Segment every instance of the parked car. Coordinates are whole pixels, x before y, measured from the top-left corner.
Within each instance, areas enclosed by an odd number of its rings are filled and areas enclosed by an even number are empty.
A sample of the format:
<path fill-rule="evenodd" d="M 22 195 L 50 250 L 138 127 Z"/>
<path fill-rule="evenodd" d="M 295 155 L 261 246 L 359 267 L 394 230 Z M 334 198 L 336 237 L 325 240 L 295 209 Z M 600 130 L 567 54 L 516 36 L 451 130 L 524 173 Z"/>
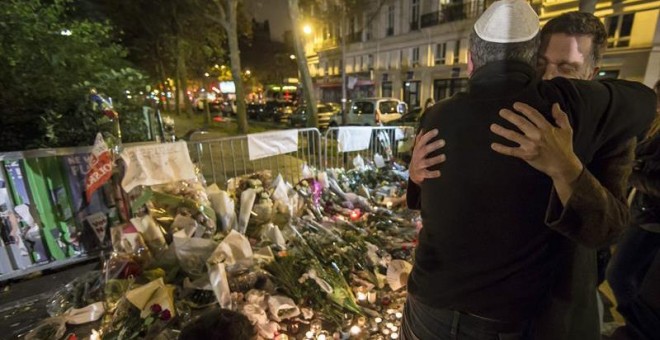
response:
<path fill-rule="evenodd" d="M 208 97 L 208 103 L 210 112 L 220 112 L 221 110 L 222 103 L 219 97 L 218 97 L 213 93 L 200 93 L 200 95 L 194 99 L 192 104 L 194 109 L 198 112 L 204 112 L 204 102 Z"/>
<path fill-rule="evenodd" d="M 401 118 L 389 122 L 387 125 L 396 126 L 394 125 L 414 126 L 416 127 L 419 123 L 422 113 L 422 107 L 415 107 L 408 112 L 401 116 Z"/>
<path fill-rule="evenodd" d="M 339 113 L 339 110 L 328 104 L 320 103 L 322 104 L 317 104 L 318 129 L 325 129 L 329 126 L 331 118 Z M 305 106 L 300 106 L 293 115 L 290 116 L 289 122 L 292 127 L 306 127 L 307 125 L 308 116 L 307 111 Z"/>
<path fill-rule="evenodd" d="M 272 118 L 274 122 L 278 123 L 282 123 L 286 124 L 288 122 L 289 118 L 294 112 L 294 108 L 292 103 L 287 101 L 270 101 L 266 103 L 266 110 L 268 117 Z"/>
<path fill-rule="evenodd" d="M 258 120 L 265 120 L 266 116 L 266 106 L 265 104 L 257 103 L 248 103 L 246 109 L 247 115 L 249 119 Z"/>
<path fill-rule="evenodd" d="M 406 103 L 398 99 L 392 98 L 365 98 L 352 101 L 348 110 L 346 125 L 370 125 L 385 124 L 400 119 L 402 115 L 407 112 L 407 107 Z M 329 126 L 337 126 L 342 122 L 342 118 L 340 114 L 335 114 L 330 120 Z"/>

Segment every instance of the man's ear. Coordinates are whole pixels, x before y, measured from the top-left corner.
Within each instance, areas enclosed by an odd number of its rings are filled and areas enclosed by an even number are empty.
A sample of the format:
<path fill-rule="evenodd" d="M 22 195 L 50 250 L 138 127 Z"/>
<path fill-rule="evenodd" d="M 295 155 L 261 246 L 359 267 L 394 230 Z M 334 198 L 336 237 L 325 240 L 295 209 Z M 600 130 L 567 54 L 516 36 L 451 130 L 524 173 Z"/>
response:
<path fill-rule="evenodd" d="M 474 70 L 474 65 L 472 60 L 472 56 L 470 51 L 468 51 L 467 56 L 467 72 L 469 76 L 471 76 Z"/>
<path fill-rule="evenodd" d="M 595 78 L 598 73 L 600 69 L 600 67 L 595 67 L 591 70 L 591 74 L 587 76 L 589 77 L 586 79 L 593 80 Z"/>

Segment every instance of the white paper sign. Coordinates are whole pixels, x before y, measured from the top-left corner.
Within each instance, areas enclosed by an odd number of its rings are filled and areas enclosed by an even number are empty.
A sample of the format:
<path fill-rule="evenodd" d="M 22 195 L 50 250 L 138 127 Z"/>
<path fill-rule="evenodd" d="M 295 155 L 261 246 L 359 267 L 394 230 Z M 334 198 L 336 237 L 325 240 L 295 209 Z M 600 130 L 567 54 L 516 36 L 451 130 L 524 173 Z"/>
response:
<path fill-rule="evenodd" d="M 369 146 L 372 133 L 372 127 L 339 127 L 338 135 L 339 149 L 340 152 L 347 152 L 364 150 L 368 148 Z"/>
<path fill-rule="evenodd" d="M 188 180 L 196 177 L 193 164 L 190 158 L 188 151 L 187 144 L 183 142 L 157 144 L 132 147 L 126 148 L 121 154 L 121 158 L 126 162 L 126 172 L 121 184 L 127 192 L 140 185 L 155 185 L 169 183 L 182 180 Z"/>
<path fill-rule="evenodd" d="M 247 135 L 249 159 L 254 160 L 277 155 L 293 152 L 297 150 L 298 144 L 298 130 L 283 130 L 281 131 L 274 131 Z"/>
<path fill-rule="evenodd" d="M 100 242 L 102 243 L 105 241 L 107 224 L 107 217 L 105 213 L 100 212 L 88 216 L 87 221 L 95 233 Z"/>

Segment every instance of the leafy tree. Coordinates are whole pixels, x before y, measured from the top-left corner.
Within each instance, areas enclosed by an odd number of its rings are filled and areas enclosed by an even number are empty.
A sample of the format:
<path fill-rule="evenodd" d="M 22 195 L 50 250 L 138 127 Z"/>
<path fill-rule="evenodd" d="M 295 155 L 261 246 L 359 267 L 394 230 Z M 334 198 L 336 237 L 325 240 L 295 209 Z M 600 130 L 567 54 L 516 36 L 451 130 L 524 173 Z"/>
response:
<path fill-rule="evenodd" d="M 130 66 L 123 58 L 126 54 L 125 50 L 112 40 L 112 29 L 107 22 L 95 22 L 70 18 L 70 0 L 55 0 L 47 2 L 39 0 L 8 0 L 0 2 L 0 116 L 2 120 L 0 138 L 0 150 L 19 150 L 37 147 L 88 145 L 93 142 L 93 136 L 97 130 L 109 129 L 108 121 L 104 121 L 97 113 L 84 108 L 90 88 L 102 83 L 104 76 L 113 70 L 120 70 Z M 115 97 L 115 103 L 122 103 L 122 97 Z"/>

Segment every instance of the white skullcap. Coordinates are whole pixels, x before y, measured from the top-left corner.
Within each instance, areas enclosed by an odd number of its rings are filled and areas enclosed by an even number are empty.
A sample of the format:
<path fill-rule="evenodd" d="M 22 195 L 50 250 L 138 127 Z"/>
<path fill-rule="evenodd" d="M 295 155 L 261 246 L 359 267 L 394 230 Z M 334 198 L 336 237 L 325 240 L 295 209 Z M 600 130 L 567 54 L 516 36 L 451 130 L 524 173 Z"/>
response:
<path fill-rule="evenodd" d="M 493 3 L 480 17 L 475 23 L 474 28 L 477 35 L 482 39 L 486 41 L 498 43 L 511 43 L 527 41 L 535 37 L 539 30 L 540 25 L 538 16 L 532 8 L 526 1 L 520 0 L 501 0 Z"/>

